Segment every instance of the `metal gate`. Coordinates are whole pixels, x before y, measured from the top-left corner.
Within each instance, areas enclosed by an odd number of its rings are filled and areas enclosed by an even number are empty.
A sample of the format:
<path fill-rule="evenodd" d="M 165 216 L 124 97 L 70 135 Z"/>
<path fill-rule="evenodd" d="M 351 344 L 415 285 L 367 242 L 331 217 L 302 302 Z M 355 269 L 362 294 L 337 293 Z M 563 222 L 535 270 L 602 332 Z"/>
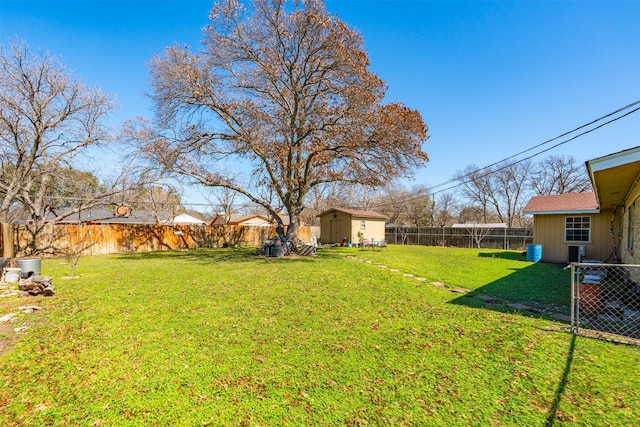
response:
<path fill-rule="evenodd" d="M 640 345 L 640 265 L 616 264 L 607 264 L 596 261 L 584 261 L 571 264 L 571 326 L 573 333 L 615 341 Z"/>

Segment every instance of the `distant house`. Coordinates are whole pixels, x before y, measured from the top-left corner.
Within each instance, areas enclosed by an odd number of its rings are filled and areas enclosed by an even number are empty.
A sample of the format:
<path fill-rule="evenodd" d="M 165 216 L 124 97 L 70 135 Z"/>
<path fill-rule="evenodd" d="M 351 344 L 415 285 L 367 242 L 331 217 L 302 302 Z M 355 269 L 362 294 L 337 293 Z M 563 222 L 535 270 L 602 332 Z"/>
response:
<path fill-rule="evenodd" d="M 613 220 L 613 227 L 617 229 L 616 220 L 620 218 L 613 217 L 613 209 L 599 209 L 595 193 L 589 192 L 541 196 L 534 196 L 523 209 L 523 213 L 533 215 L 533 243 L 542 246 L 542 261 L 553 262 L 565 262 L 576 261 L 580 258 L 586 259 L 608 260 L 614 249 L 611 230 Z"/>
<path fill-rule="evenodd" d="M 153 211 L 140 211 L 132 209 L 128 206 L 121 205 L 117 205 L 112 209 L 84 209 L 78 212 L 68 216 L 55 222 L 59 224 L 76 224 L 80 223 L 89 224 L 160 224 L 181 225 L 204 224 L 206 222 L 187 214 L 182 214 L 172 217 L 171 212 L 161 211 L 157 212 Z M 47 222 L 51 222 L 55 220 L 55 214 L 49 213 L 47 217 Z M 32 224 L 33 220 L 21 220 L 15 222 L 18 224 Z"/>
<path fill-rule="evenodd" d="M 362 239 L 371 240 L 381 242 L 385 242 L 385 230 L 386 216 L 373 211 L 333 208 L 316 215 L 320 220 L 320 239 L 322 243 L 340 243 L 344 240 L 348 242 L 359 243 L 360 238 L 357 234 L 361 233 Z"/>
<path fill-rule="evenodd" d="M 178 215 L 171 219 L 164 221 L 164 223 L 174 225 L 204 225 L 205 221 L 184 213 Z"/>
<path fill-rule="evenodd" d="M 127 206 L 118 205 L 113 209 L 84 209 L 76 213 L 67 216 L 55 222 L 58 224 L 76 224 L 80 223 L 91 224 L 155 224 L 165 221 L 171 217 L 168 212 L 139 211 L 133 210 Z M 28 219 L 15 221 L 16 224 L 21 224 L 28 225 L 33 223 L 33 220 Z M 57 216 L 49 212 L 45 222 L 53 222 Z"/>

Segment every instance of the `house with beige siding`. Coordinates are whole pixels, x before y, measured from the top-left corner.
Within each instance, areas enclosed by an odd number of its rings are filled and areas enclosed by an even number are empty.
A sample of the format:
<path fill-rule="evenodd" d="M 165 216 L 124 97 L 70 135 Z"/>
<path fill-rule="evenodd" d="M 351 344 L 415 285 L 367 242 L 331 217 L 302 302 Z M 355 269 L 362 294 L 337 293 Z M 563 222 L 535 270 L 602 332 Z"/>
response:
<path fill-rule="evenodd" d="M 522 213 L 534 215 L 533 243 L 542 245 L 542 261 L 555 262 L 566 262 L 588 259 L 612 263 L 640 264 L 640 226 L 638 222 L 640 217 L 636 211 L 640 196 L 640 147 L 636 147 L 585 162 L 595 192 L 576 193 L 533 197 L 525 207 Z"/>
<path fill-rule="evenodd" d="M 619 221 L 613 215 L 613 209 L 600 209 L 598 205 L 595 192 L 583 192 L 533 197 L 523 209 L 523 213 L 533 215 L 533 243 L 542 246 L 542 262 L 569 262 L 583 259 L 608 260 L 614 252 L 613 238 L 611 234 L 612 221 L 615 230 Z"/>
<path fill-rule="evenodd" d="M 373 211 L 333 208 L 316 215 L 320 220 L 320 241 L 323 243 L 341 243 L 344 239 L 346 242 L 359 243 L 363 240 L 378 242 L 384 242 L 385 238 L 385 230 L 386 216 Z"/>

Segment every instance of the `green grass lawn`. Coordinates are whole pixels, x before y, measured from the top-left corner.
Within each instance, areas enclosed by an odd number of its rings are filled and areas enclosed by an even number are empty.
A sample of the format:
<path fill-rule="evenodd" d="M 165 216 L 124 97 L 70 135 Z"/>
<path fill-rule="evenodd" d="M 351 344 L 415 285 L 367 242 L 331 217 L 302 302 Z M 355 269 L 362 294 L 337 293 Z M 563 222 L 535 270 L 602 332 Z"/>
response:
<path fill-rule="evenodd" d="M 524 262 L 516 252 L 390 246 L 386 251 L 368 252 L 353 249 L 321 250 L 319 257 L 275 259 L 254 256 L 252 250 L 228 249 L 152 253 L 83 258 L 77 270 L 83 278 L 64 280 L 70 269 L 59 260 L 43 260 L 43 274 L 55 276 L 56 295 L 50 298 L 0 299 L 0 315 L 14 311 L 18 305 L 39 304 L 43 310 L 19 316 L 13 327 L 25 325 L 30 329 L 2 350 L 0 357 L 0 425 L 158 426 L 399 425 L 455 426 L 637 425 L 640 414 L 640 352 L 638 348 L 572 336 L 560 323 L 474 303 L 476 299 L 427 284 L 435 280 L 451 288 L 462 287 L 506 301 L 520 301 L 567 306 L 569 272 L 555 266 Z M 426 283 L 392 272 L 392 268 L 426 278 Z M 343 254 L 386 264 L 386 269 L 347 257 Z"/>

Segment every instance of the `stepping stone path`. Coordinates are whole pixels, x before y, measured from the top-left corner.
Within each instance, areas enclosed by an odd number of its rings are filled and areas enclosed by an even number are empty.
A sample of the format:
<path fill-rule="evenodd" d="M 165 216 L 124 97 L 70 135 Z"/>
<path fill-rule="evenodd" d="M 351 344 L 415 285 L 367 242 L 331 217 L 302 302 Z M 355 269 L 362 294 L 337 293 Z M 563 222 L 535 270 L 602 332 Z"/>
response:
<path fill-rule="evenodd" d="M 571 317 L 569 315 L 551 310 L 543 310 L 535 308 L 523 303 L 510 303 L 505 306 L 513 309 L 530 313 L 544 313 L 559 321 L 567 323 L 571 322 Z M 449 289 L 444 283 L 438 282 L 430 282 L 429 285 L 456 293 L 466 294 L 472 292 L 472 290 L 460 287 Z M 485 295 L 471 295 L 470 297 L 478 299 L 488 304 L 499 304 L 502 302 L 497 298 Z M 382 269 L 389 268 L 384 265 L 352 256 L 347 256 L 347 258 L 374 265 Z M 420 282 L 426 282 L 427 279 L 422 277 L 417 277 L 410 273 L 403 273 L 403 277 L 412 278 Z M 390 268 L 389 271 L 393 273 L 400 273 L 401 271 L 394 268 Z"/>

